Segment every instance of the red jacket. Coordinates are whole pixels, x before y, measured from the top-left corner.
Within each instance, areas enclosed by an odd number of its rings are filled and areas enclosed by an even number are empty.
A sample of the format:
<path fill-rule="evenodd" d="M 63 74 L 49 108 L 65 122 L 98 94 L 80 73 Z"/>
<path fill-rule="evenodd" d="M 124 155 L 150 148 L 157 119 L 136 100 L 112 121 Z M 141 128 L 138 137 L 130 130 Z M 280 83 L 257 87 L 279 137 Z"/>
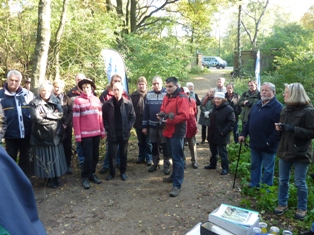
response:
<path fill-rule="evenodd" d="M 187 120 L 186 137 L 187 138 L 191 138 L 196 135 L 198 131 L 197 128 L 196 115 L 197 117 L 197 108 L 195 100 L 189 97 L 189 118 Z"/>
<path fill-rule="evenodd" d="M 164 97 L 160 111 L 165 113 L 168 114 L 172 112 L 174 114 L 174 118 L 172 120 L 168 118 L 167 120 L 166 118 L 165 126 L 163 131 L 163 135 L 166 137 L 171 138 L 184 138 L 186 134 L 186 121 L 189 117 L 189 104 L 187 95 L 184 93 L 182 88 L 178 88 L 174 93 L 170 95 L 168 94 Z"/>

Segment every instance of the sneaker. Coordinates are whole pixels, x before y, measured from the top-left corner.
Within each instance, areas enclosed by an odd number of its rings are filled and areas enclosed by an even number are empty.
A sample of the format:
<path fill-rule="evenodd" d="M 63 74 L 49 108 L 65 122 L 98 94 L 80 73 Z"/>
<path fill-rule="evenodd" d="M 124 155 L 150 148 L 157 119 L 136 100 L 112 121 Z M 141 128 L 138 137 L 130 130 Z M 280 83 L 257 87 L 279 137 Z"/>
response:
<path fill-rule="evenodd" d="M 281 215 L 286 211 L 288 210 L 288 206 L 281 206 L 279 205 L 275 208 L 274 213 L 277 215 Z"/>
<path fill-rule="evenodd" d="M 175 197 L 179 195 L 181 190 L 175 187 L 173 187 L 169 194 L 171 197 Z"/>
<path fill-rule="evenodd" d="M 152 166 L 153 164 L 153 162 L 152 161 L 148 161 L 147 164 L 147 166 Z"/>
<path fill-rule="evenodd" d="M 299 220 L 303 220 L 305 217 L 307 213 L 307 210 L 302 210 L 298 209 L 295 214 L 295 219 Z"/>
<path fill-rule="evenodd" d="M 163 178 L 163 182 L 170 183 L 174 182 L 173 181 L 173 179 L 170 175 L 170 177 Z"/>
<path fill-rule="evenodd" d="M 109 168 L 104 167 L 100 169 L 99 173 L 101 174 L 105 174 L 109 169 Z"/>

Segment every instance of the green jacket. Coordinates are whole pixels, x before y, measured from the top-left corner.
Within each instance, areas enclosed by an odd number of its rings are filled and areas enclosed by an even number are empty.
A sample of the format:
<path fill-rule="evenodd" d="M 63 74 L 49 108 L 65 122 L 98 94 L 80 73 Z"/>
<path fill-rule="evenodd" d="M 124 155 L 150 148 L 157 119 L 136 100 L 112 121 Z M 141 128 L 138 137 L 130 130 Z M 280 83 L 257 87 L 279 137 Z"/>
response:
<path fill-rule="evenodd" d="M 242 123 L 243 123 L 247 122 L 248 118 L 248 116 L 253 106 L 260 100 L 261 100 L 260 92 L 258 91 L 252 94 L 251 93 L 249 90 L 245 92 L 244 92 L 240 98 L 238 102 L 239 106 L 242 107 L 242 115 L 241 113 L 242 119 Z M 247 100 L 250 102 L 246 105 L 245 105 L 242 103 L 246 100 Z"/>

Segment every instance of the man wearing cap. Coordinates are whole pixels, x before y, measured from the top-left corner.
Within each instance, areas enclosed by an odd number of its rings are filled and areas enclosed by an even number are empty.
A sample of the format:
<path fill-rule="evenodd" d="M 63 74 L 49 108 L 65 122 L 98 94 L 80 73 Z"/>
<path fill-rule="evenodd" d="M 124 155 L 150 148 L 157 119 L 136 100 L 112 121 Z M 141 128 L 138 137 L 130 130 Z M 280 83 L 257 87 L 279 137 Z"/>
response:
<path fill-rule="evenodd" d="M 228 154 L 226 145 L 230 142 L 230 133 L 233 129 L 235 124 L 235 117 L 234 110 L 225 99 L 225 92 L 216 92 L 214 96 L 214 100 L 215 106 L 214 106 L 210 116 L 210 124 L 208 130 L 208 135 L 207 139 L 209 143 L 210 151 L 211 151 L 210 164 L 204 167 L 206 169 L 216 169 L 217 165 L 218 155 L 220 156 L 221 160 L 221 165 L 222 171 L 221 169 L 220 175 L 226 175 L 229 171 Z"/>
<path fill-rule="evenodd" d="M 137 162 L 135 163 L 139 164 L 144 163 L 145 159 L 147 165 L 150 166 L 152 165 L 152 146 L 149 140 L 149 136 L 142 133 L 142 123 L 145 103 L 145 99 L 147 94 L 147 82 L 146 77 L 142 76 L 138 78 L 137 87 L 137 91 L 133 92 L 131 95 L 131 99 L 136 115 L 136 120 L 133 127 L 135 128 L 137 136 L 138 142 L 139 153 Z"/>
<path fill-rule="evenodd" d="M 100 139 L 105 137 L 105 133 L 104 128 L 102 117 L 102 109 L 100 100 L 95 96 L 94 97 L 93 92 L 96 88 L 94 82 L 90 79 L 85 78 L 78 82 L 78 86 L 83 93 L 74 100 L 73 109 L 73 125 L 76 142 L 81 144 L 83 152 L 84 158 L 81 174 L 82 180 L 82 184 L 85 190 L 90 188 L 90 184 L 89 180 L 99 185 L 101 182 L 95 173 L 97 164 L 99 159 L 99 149 Z"/>
<path fill-rule="evenodd" d="M 183 150 L 184 138 L 186 134 L 186 122 L 189 117 L 189 107 L 188 98 L 183 89 L 178 87 L 178 79 L 175 77 L 168 77 L 166 80 L 166 86 L 167 94 L 164 98 L 160 110 L 160 112 L 157 116 L 165 125 L 163 129 L 163 135 L 166 139 L 167 147 L 169 152 L 172 157 L 173 165 L 173 171 L 170 177 L 162 179 L 165 182 L 172 182 L 173 187 L 169 194 L 171 197 L 175 197 L 180 194 L 181 188 L 184 178 L 184 169 Z"/>
<path fill-rule="evenodd" d="M 0 122 L 1 126 L 0 131 L 0 140 L 5 139 L 6 149 L 7 152 L 16 162 L 17 160 L 18 151 L 20 153 L 19 158 L 19 165 L 24 172 L 27 172 L 29 167 L 29 158 L 30 140 L 31 130 L 32 124 L 30 114 L 30 106 L 29 108 L 30 97 L 27 96 L 27 89 L 21 87 L 22 75 L 19 71 L 15 70 L 10 70 L 7 75 L 7 81 L 4 86 L 4 89 L 0 89 L 0 115 L 1 119 Z"/>

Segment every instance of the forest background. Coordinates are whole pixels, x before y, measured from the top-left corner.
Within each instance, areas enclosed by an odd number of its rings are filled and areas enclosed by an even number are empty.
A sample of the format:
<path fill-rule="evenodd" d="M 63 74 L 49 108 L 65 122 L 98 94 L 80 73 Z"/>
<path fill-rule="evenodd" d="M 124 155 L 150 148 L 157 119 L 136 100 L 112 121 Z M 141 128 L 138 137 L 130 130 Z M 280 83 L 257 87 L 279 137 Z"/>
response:
<path fill-rule="evenodd" d="M 137 78 L 144 75 L 149 80 L 157 74 L 163 77 L 177 76 L 183 83 L 195 74 L 206 73 L 210 71 L 196 65 L 197 54 L 220 56 L 233 66 L 235 52 L 250 50 L 271 53 L 274 59 L 272 69 L 261 74 L 261 80 L 272 82 L 277 86 L 277 98 L 282 102 L 283 83 L 299 82 L 304 85 L 309 96 L 313 101 L 314 71 L 314 3 L 298 20 L 285 11 L 285 5 L 270 5 L 271 0 L 247 0 L 243 1 L 227 0 L 115 0 L 19 0 L 0 0 L 0 79 L 5 82 L 7 72 L 13 68 L 22 72 L 25 78 L 31 78 L 34 91 L 43 80 L 62 79 L 66 81 L 66 90 L 74 85 L 74 76 L 81 71 L 96 82 L 98 95 L 108 83 L 101 54 L 102 49 L 110 48 L 118 51 L 124 59 L 126 65 L 130 91 L 134 91 Z M 244 199 L 243 204 L 261 211 L 273 208 L 276 203 L 276 194 L 260 191 L 260 195 L 246 190 L 242 191 L 247 195 L 251 195 L 248 200 Z M 255 62 L 253 60 L 241 69 L 240 77 L 233 80 L 239 94 L 247 89 L 247 81 L 255 77 L 251 69 Z M 314 207 L 314 184 L 309 180 L 309 209 Z M 313 210 L 311 209 L 305 222 L 296 222 L 301 228 L 314 219 Z M 243 175 L 243 185 L 247 178 L 248 166 L 243 164 L 239 173 Z M 296 193 L 294 188 L 292 195 Z M 272 191 L 277 192 L 275 187 Z"/>

